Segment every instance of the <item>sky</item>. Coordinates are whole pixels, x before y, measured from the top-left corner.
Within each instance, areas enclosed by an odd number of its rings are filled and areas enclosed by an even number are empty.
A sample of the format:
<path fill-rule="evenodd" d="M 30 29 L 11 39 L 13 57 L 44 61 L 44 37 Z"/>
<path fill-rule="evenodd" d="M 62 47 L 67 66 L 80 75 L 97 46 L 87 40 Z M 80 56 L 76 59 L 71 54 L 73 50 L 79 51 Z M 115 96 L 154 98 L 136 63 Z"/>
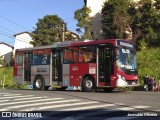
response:
<path fill-rule="evenodd" d="M 78 9 L 82 8 L 84 4 L 84 0 L 0 0 L 0 42 L 4 42 L 13 46 L 14 46 L 14 41 L 15 39 L 13 35 L 21 32 L 25 32 L 26 31 L 31 32 L 35 29 L 32 28 L 36 28 L 36 24 L 38 21 L 38 19 L 42 19 L 44 16 L 49 15 L 57 15 L 64 20 L 65 23 L 67 23 L 67 29 L 72 31 L 76 33 L 75 29 L 77 28 L 76 23 L 77 25 L 77 20 L 74 19 L 74 12 Z"/>

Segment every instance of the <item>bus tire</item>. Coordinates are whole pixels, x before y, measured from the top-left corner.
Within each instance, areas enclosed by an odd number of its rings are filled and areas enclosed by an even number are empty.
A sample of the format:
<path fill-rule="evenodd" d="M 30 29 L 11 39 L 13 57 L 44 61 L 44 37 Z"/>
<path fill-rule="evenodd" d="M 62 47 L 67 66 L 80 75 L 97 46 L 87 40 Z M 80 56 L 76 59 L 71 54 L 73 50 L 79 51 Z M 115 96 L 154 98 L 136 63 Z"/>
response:
<path fill-rule="evenodd" d="M 95 90 L 95 84 L 94 80 L 90 77 L 85 77 L 82 82 L 82 91 L 87 92 L 94 92 Z"/>
<path fill-rule="evenodd" d="M 44 80 L 43 77 L 39 76 L 38 75 L 35 79 L 34 84 L 34 89 L 37 90 L 44 90 L 45 88 L 44 84 Z"/>

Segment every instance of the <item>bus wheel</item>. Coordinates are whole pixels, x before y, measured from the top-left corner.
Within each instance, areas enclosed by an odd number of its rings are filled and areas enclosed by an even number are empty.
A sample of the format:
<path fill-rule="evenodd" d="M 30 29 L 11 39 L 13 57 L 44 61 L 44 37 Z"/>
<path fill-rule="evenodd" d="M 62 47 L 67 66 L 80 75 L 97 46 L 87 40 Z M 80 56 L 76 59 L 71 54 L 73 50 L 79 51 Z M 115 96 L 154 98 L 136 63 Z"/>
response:
<path fill-rule="evenodd" d="M 95 84 L 94 80 L 89 77 L 85 77 L 82 82 L 82 91 L 89 92 L 94 92 L 95 90 Z"/>
<path fill-rule="evenodd" d="M 40 76 L 36 77 L 36 78 L 34 82 L 34 89 L 39 90 L 44 90 L 45 86 L 44 88 L 44 79 Z"/>

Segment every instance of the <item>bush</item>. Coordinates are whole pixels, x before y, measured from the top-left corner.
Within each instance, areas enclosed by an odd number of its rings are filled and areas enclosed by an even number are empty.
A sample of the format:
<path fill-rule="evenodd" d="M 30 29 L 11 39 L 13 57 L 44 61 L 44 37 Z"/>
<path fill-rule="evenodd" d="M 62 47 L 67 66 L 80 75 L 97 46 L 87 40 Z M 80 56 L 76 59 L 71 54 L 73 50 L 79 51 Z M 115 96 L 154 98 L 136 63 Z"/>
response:
<path fill-rule="evenodd" d="M 156 80 L 157 84 L 159 79 L 160 81 L 160 48 L 148 48 L 150 49 L 146 49 L 145 51 L 138 51 L 137 54 L 137 59 L 138 71 L 140 82 L 140 84 L 143 84 L 143 76 L 147 75 L 146 74 L 150 76 L 148 77 L 154 77 L 152 76 L 156 77 Z"/>
<path fill-rule="evenodd" d="M 0 82 L 4 80 L 4 74 L 5 76 L 5 87 L 10 86 L 14 84 L 13 79 L 13 67 L 4 67 L 6 68 L 2 67 L 0 69 Z"/>

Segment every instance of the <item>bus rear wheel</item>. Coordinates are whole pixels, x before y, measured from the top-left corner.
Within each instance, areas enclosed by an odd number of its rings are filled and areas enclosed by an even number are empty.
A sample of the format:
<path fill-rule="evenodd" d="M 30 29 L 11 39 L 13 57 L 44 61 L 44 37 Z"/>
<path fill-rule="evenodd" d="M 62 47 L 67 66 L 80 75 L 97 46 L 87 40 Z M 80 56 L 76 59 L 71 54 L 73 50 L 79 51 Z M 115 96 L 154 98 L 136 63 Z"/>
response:
<path fill-rule="evenodd" d="M 40 76 L 36 77 L 36 78 L 34 82 L 34 89 L 37 90 L 44 90 L 45 86 L 44 88 L 44 81 L 43 77 Z"/>
<path fill-rule="evenodd" d="M 82 82 L 82 91 L 87 92 L 94 92 L 95 90 L 95 83 L 93 79 L 89 77 L 85 77 Z"/>

